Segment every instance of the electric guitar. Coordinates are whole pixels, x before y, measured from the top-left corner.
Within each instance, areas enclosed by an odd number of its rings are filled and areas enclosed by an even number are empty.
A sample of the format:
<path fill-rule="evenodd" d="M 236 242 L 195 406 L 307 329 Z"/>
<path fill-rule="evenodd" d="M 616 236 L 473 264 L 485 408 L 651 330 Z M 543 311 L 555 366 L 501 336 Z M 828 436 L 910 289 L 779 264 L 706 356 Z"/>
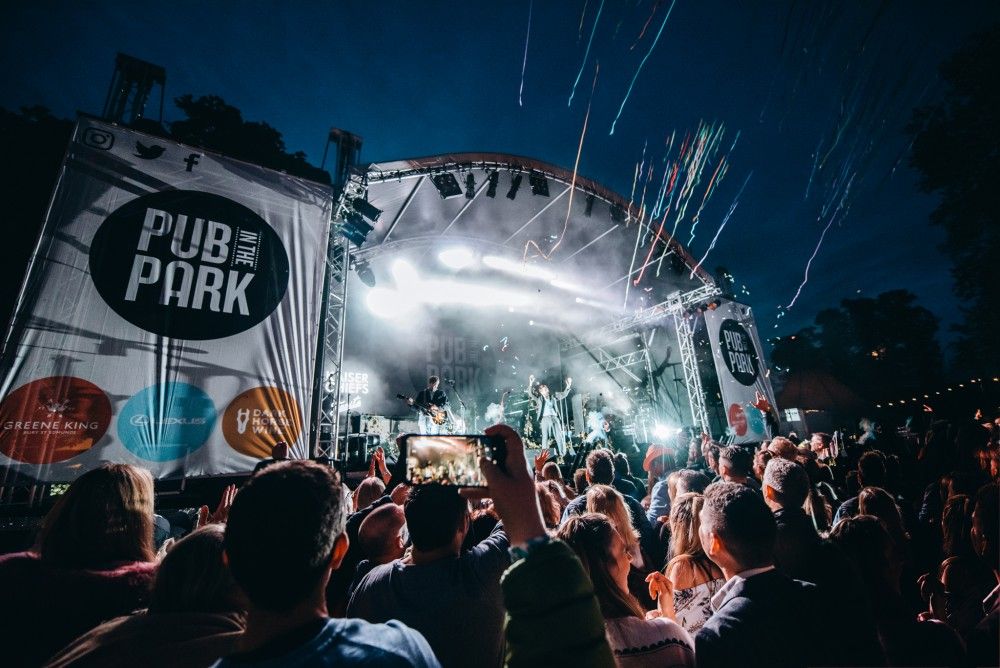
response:
<path fill-rule="evenodd" d="M 435 425 L 443 425 L 447 419 L 447 413 L 445 409 L 432 404 L 425 404 L 416 402 L 413 398 L 402 394 L 397 394 L 396 397 L 404 401 L 416 408 L 422 413 L 428 416 Z"/>

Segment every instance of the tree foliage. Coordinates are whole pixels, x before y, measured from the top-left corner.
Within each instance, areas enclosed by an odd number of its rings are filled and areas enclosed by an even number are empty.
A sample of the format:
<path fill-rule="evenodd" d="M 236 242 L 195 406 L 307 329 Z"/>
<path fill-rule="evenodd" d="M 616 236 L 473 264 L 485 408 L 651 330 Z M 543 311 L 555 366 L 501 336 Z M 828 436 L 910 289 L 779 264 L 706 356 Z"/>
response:
<path fill-rule="evenodd" d="M 73 127 L 72 121 L 57 118 L 42 106 L 22 108 L 18 113 L 0 108 L 0 139 L 10 160 L 9 166 L 0 182 L 0 193 L 5 209 L 4 221 L 5 243 L 4 261 L 0 265 L 0 326 L 6 326 L 13 312 L 28 263 L 37 241 L 45 213 Z"/>
<path fill-rule="evenodd" d="M 245 121 L 239 109 L 228 104 L 219 96 L 203 96 L 196 99 L 189 95 L 184 95 L 175 99 L 175 105 L 187 115 L 185 119 L 174 121 L 170 126 L 170 136 L 180 142 L 219 152 L 227 156 L 324 183 L 331 182 L 328 173 L 308 163 L 304 152 L 289 153 L 280 132 L 265 122 Z"/>
<path fill-rule="evenodd" d="M 922 391 L 939 383 L 943 377 L 942 354 L 936 337 L 938 318 L 927 309 L 916 304 L 916 295 L 904 290 L 895 290 L 883 293 L 874 298 L 844 299 L 839 308 L 825 309 L 816 316 L 814 325 L 777 340 L 771 354 L 774 365 L 790 371 L 819 370 L 828 372 L 852 389 L 860 397 L 874 400 Z"/>
<path fill-rule="evenodd" d="M 921 174 L 920 186 L 926 192 L 939 194 L 941 200 L 932 215 L 932 222 L 944 228 L 947 238 L 942 249 L 951 261 L 956 293 L 964 319 L 957 328 L 959 335 L 956 345 L 956 366 L 965 372 L 993 374 L 1000 368 L 1000 347 L 997 343 L 1000 330 L 1000 217 L 995 199 L 1000 193 L 1000 82 L 1000 29 L 1000 24 L 975 37 L 941 66 L 941 75 L 948 88 L 941 103 L 916 109 L 908 129 L 913 136 L 911 163 Z"/>

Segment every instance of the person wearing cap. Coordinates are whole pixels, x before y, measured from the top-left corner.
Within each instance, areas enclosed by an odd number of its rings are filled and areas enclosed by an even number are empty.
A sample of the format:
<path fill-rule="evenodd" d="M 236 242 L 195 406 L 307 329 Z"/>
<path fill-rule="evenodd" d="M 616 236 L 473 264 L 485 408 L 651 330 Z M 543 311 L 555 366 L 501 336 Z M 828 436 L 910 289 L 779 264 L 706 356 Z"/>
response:
<path fill-rule="evenodd" d="M 670 513 L 670 500 L 667 482 L 668 467 L 667 463 L 671 453 L 667 446 L 652 444 L 648 448 L 643 463 L 643 468 L 647 473 L 650 480 L 656 480 L 650 491 L 650 501 L 646 516 L 651 526 L 657 527 L 658 517 L 668 517 Z"/>

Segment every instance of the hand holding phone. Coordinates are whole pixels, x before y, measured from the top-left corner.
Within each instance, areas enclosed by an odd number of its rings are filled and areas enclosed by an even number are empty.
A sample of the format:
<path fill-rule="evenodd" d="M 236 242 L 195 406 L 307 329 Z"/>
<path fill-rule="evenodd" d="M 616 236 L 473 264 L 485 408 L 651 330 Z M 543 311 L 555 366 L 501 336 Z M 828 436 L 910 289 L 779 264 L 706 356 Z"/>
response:
<path fill-rule="evenodd" d="M 546 535 L 536 492 L 534 480 L 527 463 L 521 438 L 511 427 L 504 425 L 494 425 L 485 430 L 487 436 L 501 439 L 504 444 L 505 458 L 496 463 L 486 458 L 481 458 L 479 464 L 488 488 L 463 489 L 458 493 L 470 500 L 488 497 L 492 498 L 496 509 L 502 520 L 511 545 L 522 545 L 532 538 Z"/>
<path fill-rule="evenodd" d="M 503 467 L 506 457 L 504 438 L 487 435 L 430 435 L 408 434 L 401 439 L 401 460 L 405 461 L 405 479 L 409 485 L 437 484 L 464 487 L 486 487 L 486 482 L 479 465 L 480 458 L 484 458 Z"/>

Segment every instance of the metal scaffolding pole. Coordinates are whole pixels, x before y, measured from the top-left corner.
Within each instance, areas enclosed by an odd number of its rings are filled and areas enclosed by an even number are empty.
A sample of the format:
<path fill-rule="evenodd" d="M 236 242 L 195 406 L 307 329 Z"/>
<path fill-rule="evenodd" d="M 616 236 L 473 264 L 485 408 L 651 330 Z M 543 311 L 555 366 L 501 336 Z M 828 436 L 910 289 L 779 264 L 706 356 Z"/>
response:
<path fill-rule="evenodd" d="M 321 338 L 316 369 L 316 398 L 312 456 L 329 458 L 335 462 L 344 455 L 340 448 L 341 426 L 340 420 L 342 373 L 346 327 L 346 310 L 351 253 L 350 241 L 340 233 L 345 214 L 354 198 L 363 197 L 366 189 L 364 174 L 354 172 L 345 184 L 338 199 L 332 219 L 331 235 L 328 243 L 327 270 L 325 281 L 323 317 L 320 334 Z"/>
<path fill-rule="evenodd" d="M 671 306 L 670 310 L 673 320 L 678 340 L 679 350 L 684 377 L 684 382 L 688 397 L 690 410 L 693 424 L 701 428 L 702 433 L 710 433 L 709 429 L 706 405 L 694 347 L 693 332 L 690 319 L 685 312 L 681 293 L 677 292 L 670 296 Z"/>

